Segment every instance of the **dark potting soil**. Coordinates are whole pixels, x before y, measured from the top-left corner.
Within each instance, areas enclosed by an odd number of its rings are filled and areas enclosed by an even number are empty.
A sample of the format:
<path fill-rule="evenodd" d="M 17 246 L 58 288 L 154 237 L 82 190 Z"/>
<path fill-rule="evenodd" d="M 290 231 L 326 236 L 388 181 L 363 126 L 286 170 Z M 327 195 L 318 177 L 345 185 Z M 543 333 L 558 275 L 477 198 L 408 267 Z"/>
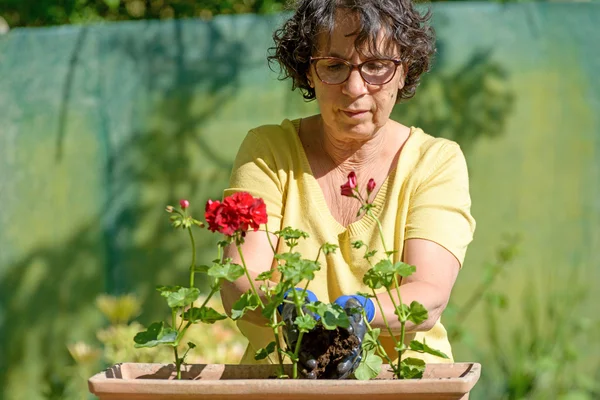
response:
<path fill-rule="evenodd" d="M 353 348 L 360 346 L 360 340 L 353 334 L 349 334 L 347 330 L 343 329 L 327 330 L 322 325 L 318 325 L 315 329 L 305 334 L 302 339 L 301 347 L 314 355 L 319 355 L 317 359 L 317 366 L 315 371 L 317 379 L 323 379 L 330 378 L 332 373 L 334 373 L 339 362 L 351 354 Z M 303 369 L 302 374 L 306 375 L 307 371 Z"/>

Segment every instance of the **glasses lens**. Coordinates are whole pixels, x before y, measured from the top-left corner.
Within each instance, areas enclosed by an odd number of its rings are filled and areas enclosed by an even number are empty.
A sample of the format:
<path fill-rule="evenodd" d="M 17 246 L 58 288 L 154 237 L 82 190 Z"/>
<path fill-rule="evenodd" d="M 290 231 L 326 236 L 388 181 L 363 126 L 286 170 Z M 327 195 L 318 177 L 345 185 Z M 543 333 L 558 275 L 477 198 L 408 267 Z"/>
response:
<path fill-rule="evenodd" d="M 389 60 L 373 60 L 362 65 L 361 71 L 361 75 L 368 83 L 373 84 L 384 84 L 391 80 L 395 73 L 396 66 L 394 62 Z"/>
<path fill-rule="evenodd" d="M 350 67 L 341 60 L 335 59 L 321 59 L 316 62 L 315 66 L 318 77 L 324 82 L 330 84 L 338 84 L 343 82 L 349 77 Z"/>

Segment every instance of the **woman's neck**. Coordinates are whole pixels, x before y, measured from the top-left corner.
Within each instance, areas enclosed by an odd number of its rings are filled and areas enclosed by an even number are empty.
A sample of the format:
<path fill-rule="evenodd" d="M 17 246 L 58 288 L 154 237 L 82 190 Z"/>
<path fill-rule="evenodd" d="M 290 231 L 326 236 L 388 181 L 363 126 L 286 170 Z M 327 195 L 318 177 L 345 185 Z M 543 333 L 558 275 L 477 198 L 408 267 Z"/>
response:
<path fill-rule="evenodd" d="M 351 171 L 359 171 L 363 168 L 374 164 L 393 148 L 390 144 L 390 135 L 386 135 L 387 125 L 381 128 L 370 137 L 364 140 L 343 139 L 343 135 L 337 135 L 333 132 L 329 132 L 321 119 L 319 122 L 319 143 L 323 151 L 333 163 L 340 172 L 347 173 Z"/>

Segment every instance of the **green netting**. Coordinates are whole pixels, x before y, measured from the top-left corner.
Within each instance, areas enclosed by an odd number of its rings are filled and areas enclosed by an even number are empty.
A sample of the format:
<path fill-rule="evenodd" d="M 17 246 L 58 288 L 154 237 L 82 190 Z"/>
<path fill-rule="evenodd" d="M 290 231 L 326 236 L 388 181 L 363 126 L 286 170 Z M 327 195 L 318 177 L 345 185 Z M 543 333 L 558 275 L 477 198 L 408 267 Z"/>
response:
<path fill-rule="evenodd" d="M 144 299 L 143 323 L 165 314 L 164 305 L 153 290 L 154 285 L 185 281 L 188 258 L 186 238 L 172 233 L 164 216 L 163 206 L 186 196 L 199 214 L 207 198 L 219 197 L 226 184 L 235 152 L 248 128 L 317 112 L 316 103 L 306 103 L 269 69 L 265 58 L 273 30 L 284 18 L 245 15 L 204 21 L 141 22 L 15 30 L 0 38 L 0 364 L 0 399 L 42 399 L 47 388 L 32 384 L 60 379 L 60 371 L 71 362 L 64 344 L 80 339 L 93 340 L 94 333 L 104 322 L 93 304 L 97 294 L 135 292 Z M 452 298 L 459 303 L 467 298 L 473 285 L 482 278 L 480 266 L 490 259 L 504 233 L 520 233 L 524 240 L 518 263 L 503 282 L 510 294 L 520 295 L 531 282 L 552 276 L 558 285 L 576 270 L 597 281 L 600 243 L 600 103 L 599 4 L 485 4 L 457 3 L 434 5 L 434 22 L 439 38 L 439 51 L 433 72 L 426 76 L 414 99 L 395 108 L 394 117 L 407 124 L 419 125 L 431 134 L 453 138 L 464 147 L 471 171 L 473 211 L 479 226 Z M 200 236 L 201 262 L 213 259 L 215 236 Z M 467 359 L 476 353 L 458 347 L 457 359 Z M 474 317 L 473 331 L 476 338 L 480 330 Z"/>

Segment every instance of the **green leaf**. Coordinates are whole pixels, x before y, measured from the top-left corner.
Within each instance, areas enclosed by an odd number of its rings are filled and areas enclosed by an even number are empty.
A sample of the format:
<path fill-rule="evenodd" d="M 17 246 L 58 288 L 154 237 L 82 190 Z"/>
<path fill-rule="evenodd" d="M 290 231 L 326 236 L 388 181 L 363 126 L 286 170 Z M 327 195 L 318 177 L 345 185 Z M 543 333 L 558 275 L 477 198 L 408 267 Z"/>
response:
<path fill-rule="evenodd" d="M 155 322 L 150 325 L 147 330 L 137 333 L 134 338 L 135 346 L 137 348 L 150 347 L 154 347 L 161 344 L 174 346 L 176 341 L 178 332 L 170 327 L 164 328 L 164 322 Z"/>
<path fill-rule="evenodd" d="M 163 297 L 168 297 L 171 293 L 175 293 L 176 292 L 183 287 L 179 286 L 157 286 L 156 289 Z"/>
<path fill-rule="evenodd" d="M 405 262 L 398 262 L 393 265 L 394 272 L 398 274 L 403 277 L 407 277 L 411 275 L 415 272 L 416 272 L 416 267 L 412 265 L 404 263 Z"/>
<path fill-rule="evenodd" d="M 231 319 L 236 320 L 240 319 L 248 310 L 256 310 L 260 304 L 258 298 L 250 291 L 245 293 L 233 304 L 231 312 Z"/>
<path fill-rule="evenodd" d="M 436 350 L 430 347 L 425 343 L 422 343 L 418 341 L 414 340 L 413 339 L 410 343 L 410 349 L 417 352 L 422 353 L 426 353 L 439 357 L 446 359 L 450 358 L 444 353 L 438 350 Z"/>
<path fill-rule="evenodd" d="M 304 259 L 298 259 L 295 257 L 286 261 L 286 264 L 278 267 L 283 277 L 283 280 L 292 286 L 298 286 L 299 283 L 304 280 L 310 280 L 314 279 L 314 272 L 320 270 L 320 265 L 317 261 Z"/>
<path fill-rule="evenodd" d="M 387 259 L 383 259 L 378 262 L 377 262 L 373 268 L 375 271 L 383 275 L 392 274 L 396 272 L 395 267 L 391 262 L 391 261 Z"/>
<path fill-rule="evenodd" d="M 407 319 L 411 321 L 417 325 L 421 323 L 426 320 L 427 320 L 428 316 L 428 312 L 426 308 L 420 303 L 414 300 L 410 305 L 409 310 L 408 309 L 409 314 Z"/>
<path fill-rule="evenodd" d="M 254 357 L 255 360 L 261 360 L 267 358 L 269 354 L 273 353 L 276 347 L 276 345 L 275 341 L 272 341 L 264 348 L 259 349 L 255 354 Z"/>
<path fill-rule="evenodd" d="M 298 328 L 300 332 L 308 332 L 312 330 L 316 325 L 316 321 L 311 315 L 307 314 L 304 314 L 306 315 L 296 317 L 294 321 L 294 323 Z"/>
<path fill-rule="evenodd" d="M 162 291 L 161 294 L 167 298 L 167 303 L 170 308 L 185 307 L 191 304 L 199 297 L 200 293 L 199 288 L 187 288 L 183 287 L 174 292 L 170 291 Z"/>
<path fill-rule="evenodd" d="M 355 249 L 359 249 L 364 246 L 366 246 L 366 245 L 363 241 L 359 240 L 357 241 L 351 242 L 351 246 Z"/>
<path fill-rule="evenodd" d="M 378 339 L 380 332 L 380 328 L 375 328 L 371 330 L 366 332 L 363 338 L 362 345 L 362 349 L 366 351 L 370 351 L 376 349 L 378 346 Z"/>
<path fill-rule="evenodd" d="M 207 273 L 209 269 L 209 266 L 205 265 L 200 265 L 198 266 L 193 266 L 192 270 L 193 270 L 194 273 Z"/>
<path fill-rule="evenodd" d="M 363 279 L 363 283 L 365 283 L 369 288 L 374 289 L 378 289 L 382 287 L 383 285 L 382 281 L 381 276 L 378 272 L 371 268 L 364 274 Z"/>
<path fill-rule="evenodd" d="M 200 308 L 194 307 L 184 312 L 183 317 L 184 320 L 190 320 L 193 322 L 200 321 L 204 323 L 211 324 L 217 321 L 222 320 L 227 318 L 227 315 L 218 312 L 210 307 L 204 307 Z"/>
<path fill-rule="evenodd" d="M 298 229 L 294 229 L 288 226 L 283 229 L 274 233 L 279 237 L 282 238 L 286 241 L 299 239 L 302 238 L 308 238 L 309 234 L 308 233 Z"/>
<path fill-rule="evenodd" d="M 269 320 L 273 319 L 273 314 L 278 306 L 283 303 L 283 301 L 284 293 L 279 292 L 272 297 L 271 296 L 271 301 L 265 305 L 261 312 L 262 315 Z"/>
<path fill-rule="evenodd" d="M 408 379 L 421 379 L 425 370 L 425 363 L 423 360 L 414 358 L 407 358 L 400 361 L 403 378 Z"/>
<path fill-rule="evenodd" d="M 346 313 L 342 307 L 337 304 L 328 304 L 320 302 L 316 302 L 314 303 L 310 303 L 306 305 L 307 309 L 321 317 L 320 321 L 327 330 L 334 330 L 336 327 L 349 328 L 350 322 Z"/>
<path fill-rule="evenodd" d="M 326 255 L 335 253 L 339 246 L 334 244 L 326 243 L 322 245 L 322 247 L 323 253 Z"/>
<path fill-rule="evenodd" d="M 370 250 L 372 251 L 367 251 L 363 257 L 363 258 L 368 259 L 372 257 L 376 254 L 377 250 Z"/>
<path fill-rule="evenodd" d="M 231 240 L 231 239 L 227 240 L 222 240 L 218 242 L 217 241 L 217 246 L 221 247 L 222 248 L 223 248 L 229 245 Z"/>
<path fill-rule="evenodd" d="M 210 267 L 208 271 L 208 275 L 217 279 L 225 279 L 231 282 L 233 282 L 240 277 L 244 275 L 244 269 L 241 265 L 237 264 L 231 262 L 231 258 L 227 258 L 221 263 L 214 263 L 212 267 Z"/>
<path fill-rule="evenodd" d="M 379 373 L 381 369 L 383 359 L 372 352 L 368 352 L 354 372 L 355 378 L 359 380 L 368 380 L 376 377 Z"/>
<path fill-rule="evenodd" d="M 269 271 L 265 271 L 259 274 L 255 280 L 258 281 L 262 281 L 269 280 L 271 279 L 274 272 L 274 270 L 267 270 Z"/>

